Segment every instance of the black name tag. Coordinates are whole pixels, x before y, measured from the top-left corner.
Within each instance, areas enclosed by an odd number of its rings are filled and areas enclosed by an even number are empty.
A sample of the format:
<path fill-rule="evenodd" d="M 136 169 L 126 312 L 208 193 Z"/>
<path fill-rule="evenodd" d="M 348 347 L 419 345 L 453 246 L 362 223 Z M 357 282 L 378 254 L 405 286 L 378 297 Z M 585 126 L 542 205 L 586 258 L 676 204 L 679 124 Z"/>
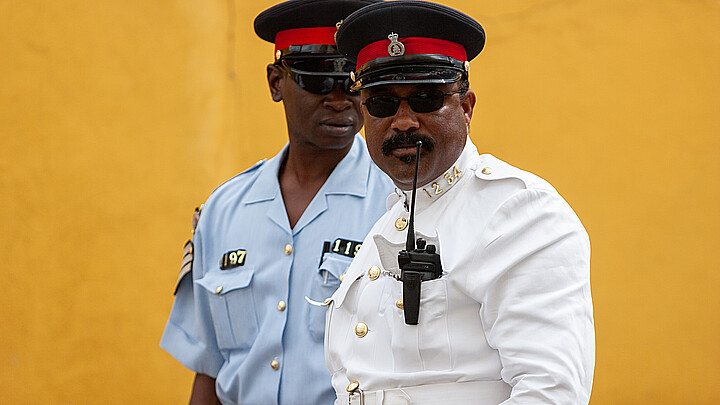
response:
<path fill-rule="evenodd" d="M 325 242 L 324 246 L 323 253 L 331 252 L 349 257 L 354 258 L 357 253 L 362 246 L 362 242 L 353 241 L 339 238 L 332 242 Z"/>
<path fill-rule="evenodd" d="M 246 255 L 246 250 L 238 249 L 225 253 L 222 257 L 220 263 L 220 269 L 225 270 L 241 266 L 243 266 L 245 261 Z"/>

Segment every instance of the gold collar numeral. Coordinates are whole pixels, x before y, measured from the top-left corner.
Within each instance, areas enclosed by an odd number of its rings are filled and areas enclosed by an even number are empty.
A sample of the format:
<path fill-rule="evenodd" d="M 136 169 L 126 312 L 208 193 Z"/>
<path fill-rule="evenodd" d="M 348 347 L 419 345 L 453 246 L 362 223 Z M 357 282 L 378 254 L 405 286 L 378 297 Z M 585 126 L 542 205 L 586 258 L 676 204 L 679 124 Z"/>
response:
<path fill-rule="evenodd" d="M 448 186 L 452 186 L 455 181 L 459 180 L 462 176 L 462 172 L 454 165 L 453 168 L 447 172 L 442 176 L 446 181 Z M 428 197 L 432 199 L 434 195 L 439 195 L 445 191 L 441 186 L 439 182 L 433 182 L 431 185 L 432 190 L 432 194 L 425 188 L 422 189 Z"/>

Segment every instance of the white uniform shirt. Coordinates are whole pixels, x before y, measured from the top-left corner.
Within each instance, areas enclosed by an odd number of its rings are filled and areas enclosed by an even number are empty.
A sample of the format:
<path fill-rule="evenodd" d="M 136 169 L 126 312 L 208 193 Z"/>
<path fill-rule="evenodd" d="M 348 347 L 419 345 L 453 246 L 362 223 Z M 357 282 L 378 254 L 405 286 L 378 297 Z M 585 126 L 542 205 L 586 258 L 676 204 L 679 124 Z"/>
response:
<path fill-rule="evenodd" d="M 404 203 L 410 197 L 400 192 L 388 200 L 389 210 L 372 228 L 329 305 L 325 341 L 325 357 L 336 393 L 343 394 L 350 382 L 357 381 L 361 390 L 370 391 L 434 384 L 477 381 L 504 381 L 504 405 L 525 403 L 586 404 L 589 400 L 594 368 L 594 331 L 589 276 L 590 249 L 588 236 L 573 210 L 548 183 L 534 175 L 511 166 L 490 155 L 480 155 L 468 137 L 466 146 L 457 163 L 435 181 L 418 189 L 415 224 L 416 233 L 438 247 L 444 275 L 438 279 L 422 282 L 419 325 L 406 325 L 399 300 L 403 297 L 396 254 L 404 248 L 407 230 L 401 226 L 410 215 Z"/>

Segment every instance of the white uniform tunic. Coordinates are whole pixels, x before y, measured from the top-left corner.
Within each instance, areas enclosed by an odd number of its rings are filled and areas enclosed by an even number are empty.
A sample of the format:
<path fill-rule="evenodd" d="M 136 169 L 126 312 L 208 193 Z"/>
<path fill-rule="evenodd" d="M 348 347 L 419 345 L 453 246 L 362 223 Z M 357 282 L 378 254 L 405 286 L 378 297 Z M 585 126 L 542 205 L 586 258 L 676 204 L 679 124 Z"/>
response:
<path fill-rule="evenodd" d="M 469 138 L 457 163 L 435 181 L 417 190 L 415 231 L 439 249 L 444 276 L 421 284 L 419 325 L 407 325 L 404 319 L 397 253 L 404 248 L 407 230 L 402 225 L 409 216 L 407 205 L 411 197 L 399 191 L 388 200 L 389 211 L 374 225 L 328 306 L 324 353 L 339 403 L 347 403 L 347 386 L 355 381 L 365 393 L 387 390 L 404 387 L 402 395 L 412 399 L 402 403 L 419 403 L 412 394 L 412 387 L 425 386 L 415 392 L 427 392 L 427 386 L 435 384 L 447 404 L 588 404 L 594 369 L 594 330 L 589 275 L 590 248 L 587 233 L 571 208 L 548 183 L 534 175 L 511 166 L 490 155 L 479 155 Z M 442 384 L 486 381 L 488 384 Z"/>

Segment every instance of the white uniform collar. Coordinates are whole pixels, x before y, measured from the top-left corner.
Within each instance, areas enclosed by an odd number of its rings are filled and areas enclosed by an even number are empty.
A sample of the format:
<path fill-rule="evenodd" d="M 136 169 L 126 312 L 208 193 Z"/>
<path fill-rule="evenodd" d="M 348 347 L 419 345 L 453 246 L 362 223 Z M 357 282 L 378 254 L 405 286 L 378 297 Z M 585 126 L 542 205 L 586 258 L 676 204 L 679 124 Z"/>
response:
<path fill-rule="evenodd" d="M 474 169 L 477 164 L 478 156 L 477 148 L 468 136 L 463 151 L 456 161 L 440 176 L 417 189 L 416 194 L 416 210 L 421 211 L 446 194 L 463 179 Z M 401 190 L 396 187 L 395 194 L 389 196 L 387 201 L 388 209 L 398 201 L 402 201 L 406 211 L 409 211 L 409 205 L 411 201 L 411 192 Z"/>

